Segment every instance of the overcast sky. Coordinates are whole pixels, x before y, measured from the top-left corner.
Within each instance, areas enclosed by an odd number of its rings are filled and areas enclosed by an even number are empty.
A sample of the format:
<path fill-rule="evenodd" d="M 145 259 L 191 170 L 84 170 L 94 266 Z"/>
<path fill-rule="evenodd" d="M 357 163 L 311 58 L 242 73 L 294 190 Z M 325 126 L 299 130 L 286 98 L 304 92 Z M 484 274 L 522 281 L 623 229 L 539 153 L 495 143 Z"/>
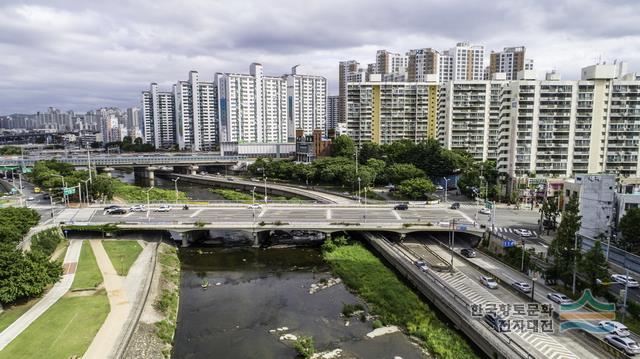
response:
<path fill-rule="evenodd" d="M 412 48 L 431 47 L 443 50 L 465 40 L 485 46 L 486 55 L 507 46 L 526 45 L 528 57 L 533 58 L 539 78 L 548 70 L 557 69 L 565 80 L 578 78 L 580 67 L 592 64 L 599 58 L 606 60 L 620 59 L 629 62 L 629 71 L 640 71 L 640 1 L 538 0 L 447 1 L 409 0 L 380 1 L 316 0 L 173 0 L 31 1 L 1 0 L 0 5 L 0 114 L 43 112 L 48 106 L 83 111 L 104 106 L 130 107 L 139 103 L 140 92 L 154 81 L 167 91 L 176 80 L 186 80 L 189 70 L 199 70 L 201 79 L 212 80 L 215 72 L 247 72 L 250 62 L 262 62 L 266 74 L 281 75 L 297 64 L 303 64 L 306 73 L 328 77 L 330 93 L 337 93 L 337 73 L 339 60 L 356 59 L 364 65 L 373 61 L 376 49 L 387 49 L 401 53 Z"/>

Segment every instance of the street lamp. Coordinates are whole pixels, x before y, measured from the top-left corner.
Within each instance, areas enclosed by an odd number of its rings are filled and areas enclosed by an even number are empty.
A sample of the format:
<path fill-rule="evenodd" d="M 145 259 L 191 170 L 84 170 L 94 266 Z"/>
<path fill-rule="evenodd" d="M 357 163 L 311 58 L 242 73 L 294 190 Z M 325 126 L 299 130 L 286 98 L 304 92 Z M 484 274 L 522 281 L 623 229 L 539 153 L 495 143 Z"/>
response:
<path fill-rule="evenodd" d="M 177 184 L 180 177 L 178 177 L 174 179 L 170 179 L 174 182 L 175 190 L 175 202 L 177 205 L 178 201 L 178 188 Z"/>
<path fill-rule="evenodd" d="M 357 178 L 358 184 L 358 203 L 361 204 L 360 196 L 361 194 L 361 178 L 359 177 Z"/>
<path fill-rule="evenodd" d="M 575 294 L 576 288 L 576 276 L 577 268 L 578 240 L 578 233 L 576 233 L 574 237 L 574 258 L 572 287 L 572 294 L 576 295 Z"/>
<path fill-rule="evenodd" d="M 254 186 L 252 190 L 252 203 L 255 204 L 255 194 L 256 186 Z"/>
<path fill-rule="evenodd" d="M 90 179 L 86 179 L 88 180 L 81 180 L 85 185 L 85 199 L 87 203 L 88 207 L 90 203 L 89 200 L 88 182 L 92 180 Z"/>
<path fill-rule="evenodd" d="M 446 204 L 447 200 L 448 184 L 448 178 L 444 177 L 442 178 L 445 180 L 444 197 L 444 201 Z"/>
<path fill-rule="evenodd" d="M 521 268 L 521 272 L 524 272 L 524 268 L 525 250 L 525 242 L 523 238 L 522 240 L 522 234 L 520 234 L 521 241 L 522 247 L 522 253 Z"/>
<path fill-rule="evenodd" d="M 68 198 L 65 192 L 66 186 L 65 180 L 63 175 L 58 174 L 53 174 L 53 176 L 60 177 L 62 178 L 63 190 L 63 201 L 65 204 L 65 206 L 68 206 Z"/>
<path fill-rule="evenodd" d="M 150 220 L 150 216 L 149 218 L 150 212 L 150 199 L 149 195 L 150 191 L 155 187 L 153 186 L 152 185 L 149 189 L 145 190 L 147 198 L 147 218 L 149 222 Z"/>

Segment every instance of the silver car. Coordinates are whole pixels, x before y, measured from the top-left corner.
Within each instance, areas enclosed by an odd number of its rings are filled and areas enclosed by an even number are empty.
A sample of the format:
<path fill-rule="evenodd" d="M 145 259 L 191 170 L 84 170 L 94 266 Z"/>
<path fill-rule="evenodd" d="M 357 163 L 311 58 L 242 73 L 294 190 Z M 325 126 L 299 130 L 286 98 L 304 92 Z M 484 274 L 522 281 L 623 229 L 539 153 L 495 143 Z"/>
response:
<path fill-rule="evenodd" d="M 615 321 L 610 321 L 600 321 L 598 324 L 599 327 L 611 334 L 614 334 L 620 337 L 628 337 L 631 333 L 627 327 L 623 324 L 619 322 Z"/>
<path fill-rule="evenodd" d="M 617 349 L 622 351 L 628 355 L 634 355 L 640 353 L 640 348 L 637 343 L 633 340 L 627 337 L 621 337 L 617 335 L 607 335 L 604 339 L 605 343 L 606 342 Z"/>
<path fill-rule="evenodd" d="M 494 289 L 498 288 L 498 285 L 495 279 L 491 277 L 483 275 L 481 275 L 479 279 L 480 279 L 481 284 L 485 286 L 490 289 Z"/>
<path fill-rule="evenodd" d="M 531 291 L 531 287 L 528 283 L 522 282 L 515 282 L 511 284 L 513 287 L 521 292 L 526 293 L 530 293 Z"/>
<path fill-rule="evenodd" d="M 570 304 L 574 302 L 570 299 L 570 298 L 563 294 L 554 292 L 555 293 L 551 293 L 547 294 L 547 298 L 559 304 Z"/>

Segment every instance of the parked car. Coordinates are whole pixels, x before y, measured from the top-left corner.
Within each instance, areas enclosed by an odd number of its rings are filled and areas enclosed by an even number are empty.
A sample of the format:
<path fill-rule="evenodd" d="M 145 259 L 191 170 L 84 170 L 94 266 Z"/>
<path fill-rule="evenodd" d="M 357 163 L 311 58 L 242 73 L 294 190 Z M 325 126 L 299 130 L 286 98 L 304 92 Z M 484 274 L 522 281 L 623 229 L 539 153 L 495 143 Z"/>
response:
<path fill-rule="evenodd" d="M 637 342 L 630 338 L 626 337 L 621 337 L 617 335 L 608 335 L 604 337 L 604 341 L 619 350 L 622 351 L 628 355 L 632 356 L 640 353 L 640 348 L 637 343 Z"/>
<path fill-rule="evenodd" d="M 106 211 L 107 214 L 112 215 L 126 214 L 127 212 L 127 210 L 123 208 L 117 207 L 119 208 L 113 208 Z"/>
<path fill-rule="evenodd" d="M 161 205 L 153 211 L 157 212 L 168 212 L 172 209 L 171 208 L 169 205 L 163 204 L 165 205 Z"/>
<path fill-rule="evenodd" d="M 480 283 L 490 289 L 497 289 L 498 287 L 498 285 L 495 279 L 491 277 L 483 275 L 481 275 L 479 279 L 480 279 Z"/>
<path fill-rule="evenodd" d="M 441 191 L 439 190 L 444 190 L 444 187 L 440 185 L 436 185 L 436 190 Z"/>
<path fill-rule="evenodd" d="M 479 213 L 489 215 L 491 214 L 491 210 L 488 208 L 484 207 L 479 210 Z"/>
<path fill-rule="evenodd" d="M 419 260 L 417 261 L 414 262 L 414 263 L 417 267 L 423 271 L 427 271 L 428 270 L 428 266 L 427 266 L 426 262 Z"/>
<path fill-rule="evenodd" d="M 611 279 L 620 284 L 625 285 L 630 288 L 636 288 L 640 286 L 640 284 L 633 278 L 629 276 L 618 274 L 611 274 Z"/>
<path fill-rule="evenodd" d="M 248 209 L 259 209 L 263 208 L 259 205 L 260 204 L 254 203 L 250 205 L 249 204 Z"/>
<path fill-rule="evenodd" d="M 135 205 L 129 208 L 131 209 L 128 209 L 132 212 L 142 212 L 146 211 L 146 207 L 143 205 Z"/>
<path fill-rule="evenodd" d="M 521 228 L 518 228 L 513 230 L 514 233 L 523 237 L 532 237 L 533 235 L 533 234 L 530 230 Z"/>
<path fill-rule="evenodd" d="M 508 331 L 509 327 L 509 323 L 497 314 L 494 312 L 488 312 L 484 317 L 484 321 L 492 328 L 496 331 L 499 332 Z"/>
<path fill-rule="evenodd" d="M 524 293 L 530 293 L 531 291 L 531 287 L 528 283 L 524 282 L 516 282 L 512 283 L 512 285 L 514 288 Z"/>
<path fill-rule="evenodd" d="M 407 210 L 408 208 L 408 204 L 404 203 L 399 203 L 401 204 L 397 204 L 394 206 L 394 210 Z"/>
<path fill-rule="evenodd" d="M 230 177 L 227 177 L 227 180 L 230 181 L 234 181 L 234 178 Z"/>
<path fill-rule="evenodd" d="M 620 337 L 628 337 L 631 333 L 627 327 L 623 324 L 619 322 L 615 321 L 600 321 L 598 324 L 599 327 L 611 334 L 614 334 Z"/>
<path fill-rule="evenodd" d="M 556 303 L 561 304 L 570 304 L 574 302 L 570 299 L 570 298 L 563 294 L 555 292 L 547 294 L 547 298 Z"/>
<path fill-rule="evenodd" d="M 255 182 L 260 182 L 260 179 L 259 179 L 255 177 L 251 177 L 250 180 L 250 181 Z"/>
<path fill-rule="evenodd" d="M 450 207 L 450 209 L 452 209 L 456 210 L 460 208 L 460 203 L 456 202 L 454 202 Z"/>
<path fill-rule="evenodd" d="M 103 210 L 106 211 L 110 210 L 111 209 L 120 208 L 120 206 L 116 205 L 109 205 L 111 206 L 104 207 Z"/>
<path fill-rule="evenodd" d="M 29 201 L 33 201 L 36 199 L 32 196 L 30 196 L 25 200 Z"/>
<path fill-rule="evenodd" d="M 468 258 L 475 258 L 477 254 L 476 253 L 474 249 L 470 248 L 464 248 L 460 250 L 460 254 Z"/>

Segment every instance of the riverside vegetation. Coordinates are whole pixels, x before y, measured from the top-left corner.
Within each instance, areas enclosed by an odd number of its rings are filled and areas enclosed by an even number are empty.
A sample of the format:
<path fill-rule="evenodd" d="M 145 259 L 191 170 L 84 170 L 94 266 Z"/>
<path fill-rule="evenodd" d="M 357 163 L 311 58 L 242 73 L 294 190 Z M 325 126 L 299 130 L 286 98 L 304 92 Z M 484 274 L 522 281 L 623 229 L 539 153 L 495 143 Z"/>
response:
<path fill-rule="evenodd" d="M 378 316 L 378 321 L 374 326 L 387 325 L 396 325 L 401 327 L 409 334 L 420 338 L 428 350 L 438 358 L 447 358 L 456 359 L 477 357 L 464 338 L 454 330 L 448 327 L 437 318 L 435 314 L 423 300 L 400 280 L 393 271 L 386 266 L 374 255 L 359 243 L 348 243 L 344 237 L 338 237 L 333 240 L 327 240 L 322 247 L 324 259 L 330 264 L 335 274 L 339 276 L 350 289 L 354 291 L 367 302 L 372 313 Z"/>

